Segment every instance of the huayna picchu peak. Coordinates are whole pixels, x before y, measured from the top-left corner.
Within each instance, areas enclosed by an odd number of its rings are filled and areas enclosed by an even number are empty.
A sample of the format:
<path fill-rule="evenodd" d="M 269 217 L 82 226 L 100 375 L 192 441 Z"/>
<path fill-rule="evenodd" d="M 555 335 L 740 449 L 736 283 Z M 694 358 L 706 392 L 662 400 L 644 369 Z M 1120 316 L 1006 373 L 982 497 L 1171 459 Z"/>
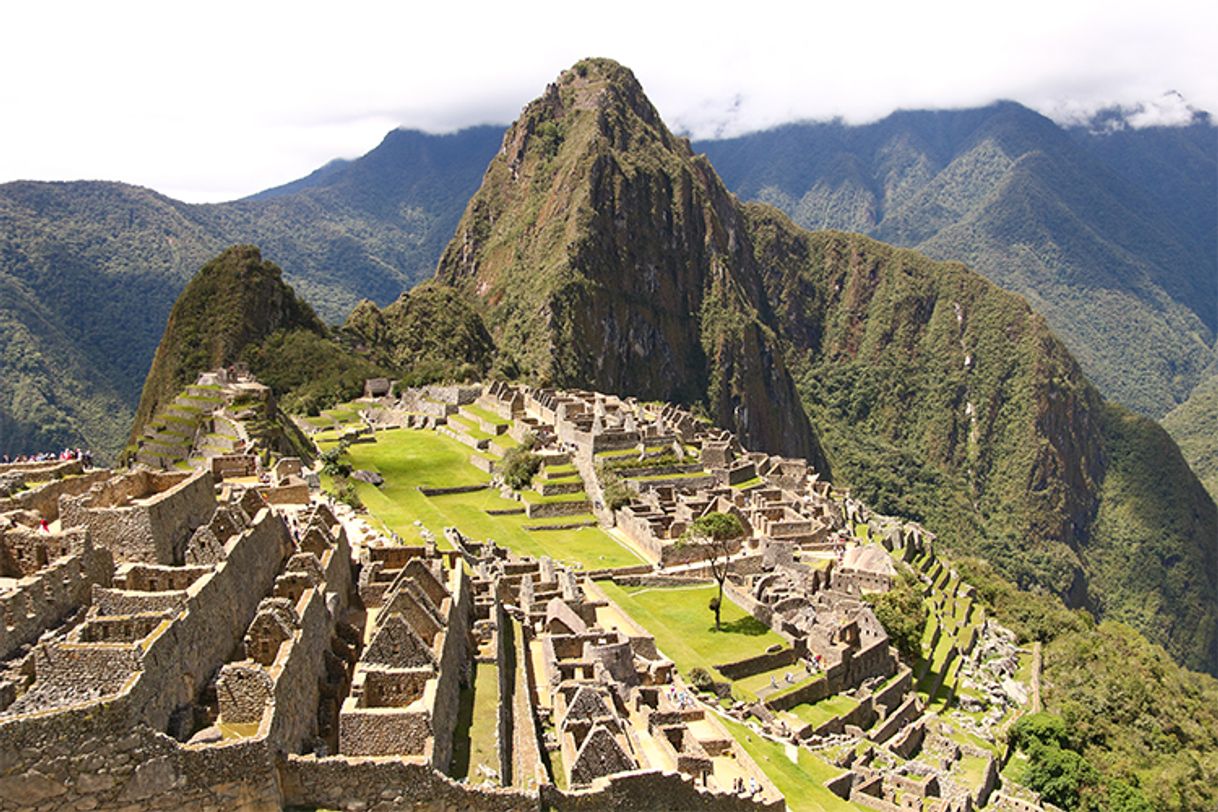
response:
<path fill-rule="evenodd" d="M 753 258 L 742 213 L 705 160 L 693 155 L 686 140 L 670 134 L 630 71 L 609 60 L 592 59 L 566 70 L 511 126 L 438 265 L 437 281 L 460 289 L 477 302 L 500 349 L 522 373 L 559 386 L 584 386 L 650 398 L 704 404 L 713 420 L 737 431 L 754 446 L 811 459 L 826 468 L 819 443 L 805 416 L 773 331 L 768 330 L 762 278 Z"/>
<path fill-rule="evenodd" d="M 222 228 L 198 237 L 187 253 L 211 246 L 170 309 L 123 452 L 109 469 L 78 448 L 0 461 L 0 811 L 191 809 L 804 812 L 831 810 L 1186 812 L 1218 805 L 1218 516 L 1214 501 L 1163 427 L 1104 398 L 1038 306 L 970 269 L 855 232 L 806 229 L 775 206 L 736 198 L 706 156 L 668 128 L 629 68 L 599 57 L 569 67 L 509 125 L 441 252 L 433 214 L 410 204 L 443 196 L 485 128 L 448 137 L 395 131 L 374 152 L 211 212 L 217 221 L 256 211 L 294 217 L 338 196 L 346 235 L 365 230 L 352 206 L 393 232 L 410 220 L 439 256 L 429 280 L 340 238 L 299 270 L 279 239 L 213 246 Z M 1013 153 L 1053 141 L 1063 162 L 1071 135 L 1016 104 L 942 116 L 935 149 L 985 134 Z M 1209 387 L 1172 415 L 1194 458 L 1208 460 Z M 979 187 L 940 182 L 932 194 L 961 208 Z M 936 224 L 891 216 L 904 241 Z M 172 229 L 147 223 L 177 251 Z"/>

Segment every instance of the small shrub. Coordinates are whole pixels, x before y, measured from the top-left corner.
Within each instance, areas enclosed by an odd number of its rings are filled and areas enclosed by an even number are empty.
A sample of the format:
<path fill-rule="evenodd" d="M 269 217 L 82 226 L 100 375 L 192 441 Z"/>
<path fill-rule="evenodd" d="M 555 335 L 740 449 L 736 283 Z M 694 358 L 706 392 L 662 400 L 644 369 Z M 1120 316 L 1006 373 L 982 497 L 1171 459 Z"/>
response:
<path fill-rule="evenodd" d="M 690 682 L 697 690 L 704 691 L 713 690 L 714 680 L 711 674 L 705 669 L 701 667 L 695 667 L 689 673 Z"/>

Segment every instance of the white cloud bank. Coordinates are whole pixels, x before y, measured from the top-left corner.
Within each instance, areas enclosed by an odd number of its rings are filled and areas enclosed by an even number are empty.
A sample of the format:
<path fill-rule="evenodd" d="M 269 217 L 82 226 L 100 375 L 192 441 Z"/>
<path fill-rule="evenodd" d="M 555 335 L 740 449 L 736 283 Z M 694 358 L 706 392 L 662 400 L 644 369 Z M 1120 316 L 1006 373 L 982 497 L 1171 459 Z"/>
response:
<path fill-rule="evenodd" d="M 735 134 L 800 119 L 874 120 L 898 108 L 973 106 L 1008 97 L 1064 120 L 1118 104 L 1132 126 L 1181 123 L 1187 110 L 1169 89 L 1197 108 L 1218 111 L 1218 4 L 1177 0 L 1138 3 L 1089 0 L 1031 0 L 1013 5 L 981 2 L 837 2 L 676 4 L 620 0 L 610 3 L 402 3 L 213 2 L 193 5 L 156 3 L 10 3 L 0 15 L 0 179 L 115 179 L 138 183 L 190 202 L 232 199 L 302 176 L 334 157 L 353 157 L 369 150 L 395 125 L 442 132 L 479 123 L 505 123 L 563 69 L 584 56 L 611 56 L 632 68 L 670 125 L 699 137 Z"/>

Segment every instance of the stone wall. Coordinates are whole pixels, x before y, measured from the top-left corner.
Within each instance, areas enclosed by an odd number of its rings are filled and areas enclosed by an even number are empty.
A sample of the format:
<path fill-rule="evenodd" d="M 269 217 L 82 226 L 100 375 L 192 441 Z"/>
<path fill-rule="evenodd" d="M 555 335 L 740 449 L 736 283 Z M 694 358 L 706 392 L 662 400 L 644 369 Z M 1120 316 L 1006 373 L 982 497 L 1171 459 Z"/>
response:
<path fill-rule="evenodd" d="M 277 781 L 274 749 L 263 739 L 228 740 L 209 745 L 182 745 L 162 733 L 174 708 L 193 700 L 199 683 L 233 651 L 264 593 L 268 591 L 291 542 L 282 521 L 263 510 L 249 529 L 228 541 L 226 561 L 187 589 L 186 613 L 136 645 L 61 645 L 48 650 L 48 656 L 64 658 L 47 675 L 53 684 L 59 677 L 70 684 L 68 700 L 94 688 L 103 693 L 119 692 L 110 699 L 68 705 L 58 712 L 0 716 L 0 809 L 213 809 L 279 810 L 283 804 Z M 309 681 L 316 684 L 316 672 L 293 682 L 294 659 L 288 660 L 276 686 L 290 703 Z M 294 720 L 294 710 L 286 703 L 276 708 L 280 742 L 304 724 Z M 320 668 L 320 656 L 310 658 L 303 642 L 299 663 L 307 669 Z M 341 582 L 342 561 L 334 562 L 326 571 L 335 583 Z M 301 639 L 315 624 L 306 610 Z M 315 716 L 316 703 L 295 717 Z M 317 601 L 317 609 L 324 617 L 324 601 Z"/>
<path fill-rule="evenodd" d="M 689 777 L 672 772 L 648 771 L 632 771 L 597 780 L 588 789 L 563 791 L 552 785 L 542 787 L 541 799 L 546 808 L 559 812 L 633 812 L 637 810 L 679 810 L 686 812 L 783 812 L 786 808 L 785 802 L 781 797 L 768 801 L 713 791 L 696 785 Z"/>
<path fill-rule="evenodd" d="M 540 812 L 541 807 L 536 794 L 505 788 L 476 787 L 453 781 L 434 769 L 423 758 L 359 759 L 289 755 L 281 768 L 284 807 L 330 808 L 409 809 L 419 812 L 454 812 L 458 810 L 476 810 L 480 812 Z"/>
<path fill-rule="evenodd" d="M 714 666 L 718 671 L 729 679 L 736 680 L 774 669 L 795 664 L 799 660 L 800 654 L 799 650 L 795 648 L 783 648 L 778 651 L 765 653 L 733 662 Z"/>
<path fill-rule="evenodd" d="M 93 585 L 91 602 L 99 615 L 127 615 L 151 612 L 163 612 L 170 611 L 176 614 L 186 609 L 187 590 L 150 592 L 126 590 Z"/>
<path fill-rule="evenodd" d="M 299 626 L 290 644 L 290 648 L 274 683 L 273 696 L 274 713 L 268 739 L 279 749 L 292 752 L 316 732 L 320 687 L 325 675 L 325 652 L 329 649 L 336 625 L 347 607 L 351 584 L 351 560 L 345 532 L 339 532 L 333 548 L 323 553 L 324 588 L 308 589 L 298 605 Z"/>
<path fill-rule="evenodd" d="M 67 809 L 239 809 L 257 812 L 282 809 L 273 760 L 265 744 L 257 741 L 235 741 L 207 747 L 186 746 L 157 731 L 133 722 L 129 697 L 117 701 L 84 705 L 60 713 L 0 721 L 0 810 L 34 810 L 50 812 Z"/>
<path fill-rule="evenodd" d="M 355 756 L 380 756 L 390 754 L 422 755 L 430 764 L 434 750 L 431 739 L 433 716 L 424 704 L 410 708 L 344 708 L 339 720 L 341 745 L 344 755 Z"/>
<path fill-rule="evenodd" d="M 527 517 L 531 519 L 556 517 L 583 514 L 591 512 L 592 506 L 588 499 L 548 502 L 539 502 L 525 503 Z"/>
<path fill-rule="evenodd" d="M 21 646 L 34 641 L 46 630 L 63 620 L 64 616 L 90 602 L 94 584 L 109 585 L 113 564 L 109 551 L 86 546 L 78 554 L 58 559 L 35 574 L 21 579 L 14 590 L 0 597 L 0 659 L 6 658 Z"/>
<path fill-rule="evenodd" d="M 95 545 L 110 549 L 117 560 L 165 564 L 182 563 L 186 543 L 195 528 L 208 522 L 215 509 L 214 481 L 209 471 L 201 470 L 189 476 L 137 470 L 131 473 L 111 478 L 79 496 L 65 496 L 60 499 L 61 520 L 64 527 L 88 527 Z"/>
<path fill-rule="evenodd" d="M 193 701 L 203 683 L 240 643 L 262 597 L 270 591 L 292 542 L 282 519 L 263 509 L 249 528 L 228 541 L 225 560 L 218 565 L 213 573 L 198 580 L 189 588 L 186 611 L 164 630 L 144 642 L 143 675 L 132 691 L 132 700 L 141 718 L 157 730 L 165 729 L 173 709 Z"/>
<path fill-rule="evenodd" d="M 219 709 L 219 719 L 226 724 L 243 724 L 260 723 L 266 711 L 270 709 L 274 685 L 270 674 L 258 664 L 246 661 L 227 663 L 222 667 L 216 686 Z"/>
<path fill-rule="evenodd" d="M 61 496 L 76 496 L 86 492 L 95 485 L 105 481 L 113 474 L 107 470 L 97 470 L 78 476 L 55 480 L 45 484 L 0 500 L 0 513 L 12 510 L 30 510 L 39 514 L 49 522 L 59 519 L 59 501 Z"/>
<path fill-rule="evenodd" d="M 900 676 L 876 693 L 873 698 L 876 706 L 882 707 L 888 712 L 892 712 L 900 703 L 905 695 L 911 691 L 913 686 L 912 675 L 912 670 L 902 665 Z"/>
<path fill-rule="evenodd" d="M 432 711 L 434 743 L 432 754 L 432 765 L 439 770 L 446 770 L 451 760 L 454 734 L 460 701 L 460 687 L 468 678 L 468 666 L 471 660 L 469 631 L 472 625 L 473 609 L 473 585 L 464 568 L 458 565 L 453 568 L 447 586 L 451 594 L 451 604 L 439 666 L 434 704 Z"/>
<path fill-rule="evenodd" d="M 515 630 L 501 600 L 496 594 L 492 614 L 495 626 L 495 634 L 499 705 L 497 714 L 496 735 L 500 782 L 506 786 L 512 786 L 513 766 L 513 731 L 515 720 L 514 709 L 515 671 L 520 662 L 516 659 L 515 640 Z"/>
<path fill-rule="evenodd" d="M 896 734 L 900 729 L 920 715 L 921 711 L 916 694 L 912 694 L 870 734 L 870 739 L 878 743 L 883 743 Z"/>

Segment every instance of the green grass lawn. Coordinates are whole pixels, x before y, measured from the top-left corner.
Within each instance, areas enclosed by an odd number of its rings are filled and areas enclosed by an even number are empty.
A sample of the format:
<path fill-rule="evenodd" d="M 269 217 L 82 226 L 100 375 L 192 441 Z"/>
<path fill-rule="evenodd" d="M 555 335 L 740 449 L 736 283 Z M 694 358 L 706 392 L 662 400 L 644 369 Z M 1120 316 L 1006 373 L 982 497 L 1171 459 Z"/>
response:
<path fill-rule="evenodd" d="M 489 423 L 497 425 L 510 425 L 511 422 L 484 408 L 471 404 L 461 407 L 464 411 L 481 419 Z"/>
<path fill-rule="evenodd" d="M 796 706 L 789 711 L 804 723 L 817 727 L 834 718 L 849 712 L 857 707 L 858 701 L 843 695 L 834 695 L 821 700 L 815 703 L 807 703 Z"/>
<path fill-rule="evenodd" d="M 796 762 L 792 762 L 786 755 L 784 746 L 759 736 L 746 726 L 729 719 L 722 719 L 723 724 L 783 794 L 791 812 L 853 812 L 859 808 L 840 799 L 824 786 L 824 782 L 840 774 L 844 771 L 824 761 L 805 749 L 799 748 Z"/>
<path fill-rule="evenodd" d="M 722 612 L 723 629 L 715 631 L 713 615 L 708 608 L 709 599 L 718 593 L 715 585 L 669 588 L 622 587 L 607 581 L 599 584 L 610 598 L 654 636 L 658 647 L 687 677 L 691 668 L 702 667 L 709 671 L 717 664 L 731 662 L 762 653 L 770 646 L 776 644 L 786 645 L 785 640 L 748 614 L 726 596 Z"/>
<path fill-rule="evenodd" d="M 592 569 L 628 566 L 642 563 L 638 557 L 598 527 L 559 531 L 526 531 L 523 525 L 560 524 L 588 516 L 530 520 L 523 515 L 489 516 L 487 509 L 520 508 L 523 504 L 505 498 L 493 490 L 428 497 L 419 492 L 418 485 L 437 487 L 489 483 L 489 475 L 468 463 L 469 447 L 432 431 L 399 429 L 377 432 L 377 443 L 351 445 L 346 455 L 355 468 L 379 471 L 386 481 L 380 489 L 357 481 L 356 489 L 371 514 L 408 543 L 421 543 L 420 531 L 413 523 L 418 520 L 435 534 L 440 547 L 447 547 L 442 528 L 454 525 L 473 540 L 489 539 L 522 555 L 543 556 Z"/>

